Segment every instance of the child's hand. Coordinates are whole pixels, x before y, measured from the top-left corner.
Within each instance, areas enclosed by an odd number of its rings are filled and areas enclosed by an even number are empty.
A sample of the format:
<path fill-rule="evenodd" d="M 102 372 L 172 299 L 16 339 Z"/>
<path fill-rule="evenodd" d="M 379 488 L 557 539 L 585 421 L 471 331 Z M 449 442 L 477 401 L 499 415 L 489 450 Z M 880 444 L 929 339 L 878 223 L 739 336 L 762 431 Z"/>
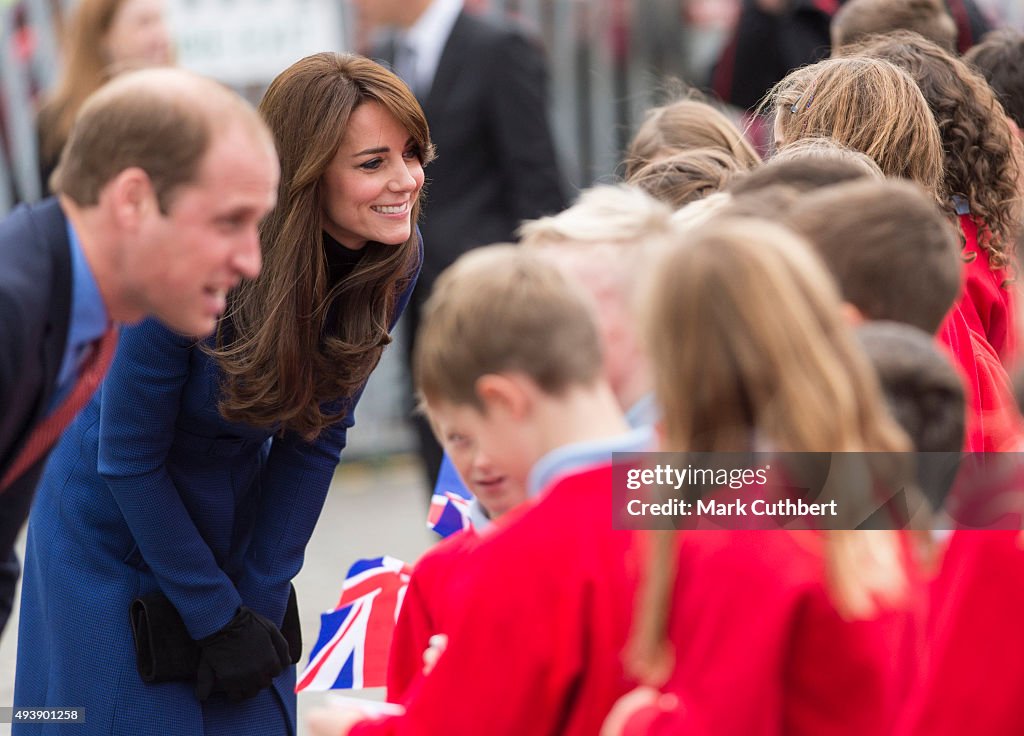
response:
<path fill-rule="evenodd" d="M 433 635 L 429 640 L 429 646 L 423 653 L 423 672 L 424 676 L 429 675 L 440 657 L 447 647 L 448 639 L 447 635 L 441 634 Z"/>
<path fill-rule="evenodd" d="M 604 722 L 599 736 L 621 736 L 628 721 L 637 711 L 657 703 L 661 695 L 660 691 L 652 687 L 640 686 L 619 698 L 610 711 Z"/>
<path fill-rule="evenodd" d="M 309 728 L 309 733 L 313 736 L 346 736 L 353 726 L 367 718 L 365 714 L 356 708 L 317 708 L 312 711 L 307 718 L 307 724 Z"/>

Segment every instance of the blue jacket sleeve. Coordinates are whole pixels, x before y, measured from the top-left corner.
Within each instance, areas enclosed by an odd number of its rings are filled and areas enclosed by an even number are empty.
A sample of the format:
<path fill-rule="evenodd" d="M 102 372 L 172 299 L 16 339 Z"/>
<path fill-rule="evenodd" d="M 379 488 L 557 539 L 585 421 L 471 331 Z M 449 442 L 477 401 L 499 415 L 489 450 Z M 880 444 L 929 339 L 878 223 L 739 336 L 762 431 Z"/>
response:
<path fill-rule="evenodd" d="M 290 582 L 302 567 L 305 548 L 319 518 L 336 467 L 346 443 L 348 429 L 354 425 L 354 412 L 363 388 L 348 401 L 344 419 L 323 431 L 312 444 L 291 433 L 274 439 L 269 457 L 261 479 L 262 502 L 252 540 L 246 554 L 245 567 L 237 589 L 246 605 L 280 625 L 284 616 Z M 390 326 L 392 330 L 408 303 L 416 283 L 423 254 L 423 242 L 420 236 L 416 270 L 397 302 Z"/>
<path fill-rule="evenodd" d="M 180 613 L 193 639 L 214 633 L 230 621 L 242 601 L 230 578 L 221 569 L 208 545 L 199 532 L 164 464 L 174 437 L 182 390 L 187 378 L 194 340 L 176 335 L 152 320 L 122 330 L 117 355 L 102 387 L 99 435 L 98 472 L 112 492 L 141 554 L 164 592 Z"/>

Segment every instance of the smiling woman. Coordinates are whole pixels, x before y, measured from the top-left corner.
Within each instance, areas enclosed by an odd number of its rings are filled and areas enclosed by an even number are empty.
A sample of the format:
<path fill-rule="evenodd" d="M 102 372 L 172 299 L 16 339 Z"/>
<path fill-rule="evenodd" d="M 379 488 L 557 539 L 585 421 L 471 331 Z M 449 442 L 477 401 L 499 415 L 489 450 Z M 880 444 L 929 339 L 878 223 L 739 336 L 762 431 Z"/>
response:
<path fill-rule="evenodd" d="M 416 226 L 424 167 L 433 151 L 422 110 L 400 79 L 363 57 L 320 53 L 297 62 L 274 81 L 259 108 L 276 142 L 282 171 L 276 206 L 260 226 L 261 275 L 228 293 L 215 338 L 199 342 L 151 322 L 124 330 L 108 379 L 59 444 L 40 486 L 38 512 L 30 522 L 22 621 L 37 622 L 21 629 L 17 693 L 26 704 L 70 699 L 89 708 L 88 734 L 136 733 L 197 734 L 295 733 L 295 669 L 301 646 L 290 582 L 301 568 L 305 546 L 316 524 L 360 394 L 410 296 L 423 255 Z M 215 191 L 205 199 L 226 215 L 215 227 L 233 228 L 228 198 Z M 209 307 L 220 311 L 227 282 L 204 282 Z"/>

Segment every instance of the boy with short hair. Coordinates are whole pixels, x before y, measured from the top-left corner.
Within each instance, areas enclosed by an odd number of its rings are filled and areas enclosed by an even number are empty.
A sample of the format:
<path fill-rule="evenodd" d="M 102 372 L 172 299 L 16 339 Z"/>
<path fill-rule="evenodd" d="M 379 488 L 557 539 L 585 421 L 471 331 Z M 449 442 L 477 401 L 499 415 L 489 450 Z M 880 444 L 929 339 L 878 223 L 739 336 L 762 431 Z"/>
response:
<path fill-rule="evenodd" d="M 439 280 L 427 307 L 414 365 L 418 386 L 435 421 L 473 442 L 473 451 L 487 454 L 515 482 L 524 482 L 536 500 L 515 510 L 466 557 L 458 599 L 460 610 L 447 647 L 431 673 L 410 694 L 405 715 L 369 722 L 356 711 L 317 712 L 309 719 L 313 734 L 414 734 L 567 735 L 596 734 L 609 708 L 629 687 L 620 658 L 629 630 L 640 553 L 635 533 L 612 530 L 612 452 L 641 451 L 649 446 L 649 431 L 631 431 L 603 374 L 600 342 L 588 300 L 554 267 L 530 250 L 504 246 L 481 249 L 463 256 Z"/>
<path fill-rule="evenodd" d="M 1004 28 L 987 34 L 980 43 L 970 49 L 962 58 L 984 76 L 1002 104 L 1008 116 L 1017 128 L 1018 136 L 1024 128 L 1024 32 L 1008 28 Z"/>
<path fill-rule="evenodd" d="M 535 250 L 590 296 L 594 304 L 604 360 L 604 373 L 631 426 L 652 426 L 657 415 L 646 354 L 640 347 L 633 307 L 639 271 L 647 261 L 647 251 L 672 240 L 678 233 L 671 208 L 639 188 L 627 185 L 598 185 L 585 190 L 574 204 L 560 213 L 524 223 L 519 230 L 522 247 Z"/>
<path fill-rule="evenodd" d="M 967 383 L 967 432 L 965 451 L 1014 451 L 1021 446 L 1024 424 L 1014 402 L 1009 377 L 993 347 L 972 328 L 954 303 L 962 287 L 963 267 L 954 233 L 935 203 L 913 184 L 889 180 L 885 182 L 856 182 L 829 188 L 806 197 L 782 221 L 813 244 L 837 280 L 844 300 L 858 310 L 862 318 L 870 320 L 884 319 L 911 324 L 934 335 L 949 316 L 953 319 L 945 329 L 956 337 L 957 348 L 949 348 Z"/>
<path fill-rule="evenodd" d="M 452 620 L 461 610 L 454 596 L 465 559 L 478 544 L 480 536 L 512 510 L 528 500 L 526 485 L 512 478 L 485 454 L 476 450 L 472 440 L 460 433 L 441 418 L 432 417 L 427 406 L 423 406 L 436 437 L 465 486 L 474 495 L 469 505 L 472 525 L 442 540 L 422 555 L 414 566 L 396 623 L 389 656 L 387 680 L 387 700 L 393 703 L 402 703 L 420 674 L 428 674 L 437 658 L 446 646 Z"/>
<path fill-rule="evenodd" d="M 897 30 L 906 30 L 915 32 L 953 54 L 957 53 L 957 24 L 941 0 L 848 0 L 831 19 L 830 26 L 832 56 L 841 55 L 843 47 L 859 42 L 871 35 L 882 34 Z"/>

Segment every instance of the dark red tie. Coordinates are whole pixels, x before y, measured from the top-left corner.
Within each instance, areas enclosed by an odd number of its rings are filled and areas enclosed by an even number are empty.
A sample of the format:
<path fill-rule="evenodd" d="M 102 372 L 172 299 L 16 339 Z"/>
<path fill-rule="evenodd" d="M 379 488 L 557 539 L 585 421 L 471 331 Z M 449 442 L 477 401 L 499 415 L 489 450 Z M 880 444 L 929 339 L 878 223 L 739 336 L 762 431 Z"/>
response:
<path fill-rule="evenodd" d="M 112 360 L 117 344 L 118 331 L 116 327 L 111 327 L 93 344 L 93 348 L 79 369 L 77 381 L 63 402 L 58 406 L 35 427 L 18 456 L 0 481 L 0 493 L 6 491 L 21 475 L 32 467 L 51 449 L 67 426 L 90 399 L 101 382 Z"/>

